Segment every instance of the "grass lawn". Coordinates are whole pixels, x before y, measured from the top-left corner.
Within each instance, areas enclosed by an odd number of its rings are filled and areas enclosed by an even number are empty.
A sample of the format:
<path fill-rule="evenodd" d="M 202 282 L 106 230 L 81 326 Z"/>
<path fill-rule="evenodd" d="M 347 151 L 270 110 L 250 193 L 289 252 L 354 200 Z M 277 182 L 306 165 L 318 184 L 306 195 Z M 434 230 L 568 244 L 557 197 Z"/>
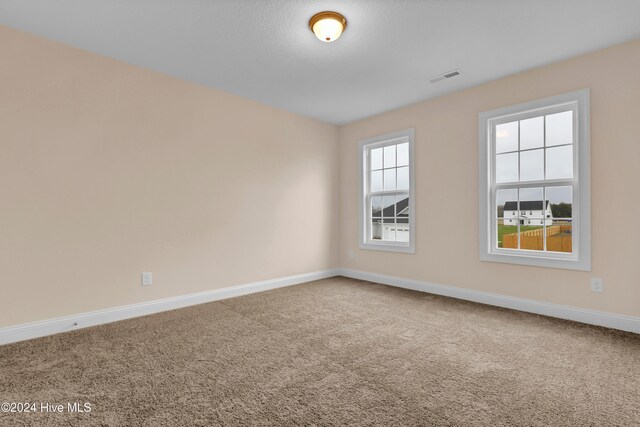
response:
<path fill-rule="evenodd" d="M 498 224 L 498 247 L 502 247 L 503 235 L 508 234 L 512 234 L 517 233 L 518 225 L 508 225 Z M 544 228 L 541 226 L 520 226 L 521 232 Z"/>

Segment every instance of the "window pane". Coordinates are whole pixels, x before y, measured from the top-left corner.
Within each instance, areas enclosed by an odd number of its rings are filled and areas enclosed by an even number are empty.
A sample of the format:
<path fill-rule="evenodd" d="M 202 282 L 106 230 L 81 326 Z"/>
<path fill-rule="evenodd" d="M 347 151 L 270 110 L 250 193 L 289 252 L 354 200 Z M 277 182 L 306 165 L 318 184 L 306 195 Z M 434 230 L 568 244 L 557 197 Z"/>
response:
<path fill-rule="evenodd" d="M 514 182 L 518 182 L 518 153 L 512 153 L 508 154 L 502 154 L 496 156 L 496 183 Z"/>
<path fill-rule="evenodd" d="M 396 204 L 395 196 L 383 196 L 383 216 L 386 217 L 395 217 L 395 202 Z"/>
<path fill-rule="evenodd" d="M 544 226 L 546 205 L 549 205 L 543 201 L 543 188 L 527 188 L 523 189 L 519 189 L 519 215 L 517 219 L 520 231 L 520 249 L 543 251 L 544 247 Z"/>
<path fill-rule="evenodd" d="M 567 219 L 572 219 L 572 188 L 569 186 L 563 186 L 561 187 L 546 187 L 546 199 L 550 202 L 551 212 L 551 216 L 554 220 Z"/>
<path fill-rule="evenodd" d="M 547 241 L 547 251 L 571 253 L 572 249 L 572 188 L 567 185 L 562 187 L 547 187 L 545 190 L 546 194 L 546 198 L 550 203 L 550 212 L 547 213 L 550 218 L 552 223 L 548 224 Z"/>
<path fill-rule="evenodd" d="M 554 252 L 572 253 L 572 221 L 561 221 L 548 228 L 547 241 L 547 251 Z"/>
<path fill-rule="evenodd" d="M 383 149 L 381 148 L 371 149 L 370 160 L 371 158 L 371 170 L 383 169 L 382 168 L 382 153 Z"/>
<path fill-rule="evenodd" d="M 396 189 L 396 170 L 397 169 L 394 168 L 390 169 L 385 169 L 384 172 L 384 189 L 385 191 L 394 190 Z"/>
<path fill-rule="evenodd" d="M 396 165 L 396 145 L 390 145 L 392 146 L 388 146 L 384 147 L 384 168 L 388 168 L 395 167 Z"/>
<path fill-rule="evenodd" d="M 371 192 L 375 192 L 382 191 L 383 189 L 383 171 L 381 170 L 379 171 L 375 171 L 371 173 L 371 179 L 370 190 Z"/>
<path fill-rule="evenodd" d="M 542 116 L 520 121 L 520 149 L 522 150 L 534 148 L 543 147 L 544 143 L 544 118 Z"/>
<path fill-rule="evenodd" d="M 381 217 L 382 215 L 382 197 L 378 196 L 375 196 L 371 198 L 371 216 L 374 217 Z"/>
<path fill-rule="evenodd" d="M 498 238 L 497 246 L 498 248 L 511 249 L 518 249 L 518 237 L 517 232 L 518 228 L 517 225 L 507 225 L 501 224 L 498 220 L 497 229 L 497 240 Z"/>
<path fill-rule="evenodd" d="M 409 220 L 408 216 L 401 218 L 397 218 L 396 223 L 396 240 L 399 242 L 409 242 L 409 237 L 410 233 L 409 226 Z"/>
<path fill-rule="evenodd" d="M 573 111 L 567 111 L 565 112 L 559 113 L 546 116 L 546 145 L 550 146 L 573 143 Z"/>
<path fill-rule="evenodd" d="M 407 195 L 398 195 L 400 196 L 396 196 L 396 216 L 400 217 L 407 216 L 408 216 L 409 198 Z"/>
<path fill-rule="evenodd" d="M 373 219 L 371 225 L 371 239 L 380 240 L 382 239 L 382 232 L 383 228 L 382 219 Z"/>
<path fill-rule="evenodd" d="M 525 250 L 539 251 L 543 251 L 544 247 L 544 225 L 522 225 L 521 223 L 519 237 L 520 235 L 520 249 Z"/>
<path fill-rule="evenodd" d="M 519 209 L 522 211 L 526 211 L 530 210 L 533 205 L 528 202 L 536 202 L 541 203 L 543 196 L 543 187 L 537 187 L 533 188 L 519 188 L 519 197 L 520 205 Z"/>
<path fill-rule="evenodd" d="M 497 125 L 496 128 L 496 153 L 500 153 L 514 151 L 518 150 L 518 121 Z"/>
<path fill-rule="evenodd" d="M 398 144 L 397 147 L 397 166 L 405 166 L 409 165 L 409 145 L 408 143 L 404 143 L 402 144 Z"/>
<path fill-rule="evenodd" d="M 520 181 L 544 180 L 544 152 L 543 148 L 538 150 L 526 151 L 520 153 Z"/>
<path fill-rule="evenodd" d="M 409 188 L 409 167 L 402 167 L 397 169 L 397 189 L 400 190 L 408 190 Z"/>
<path fill-rule="evenodd" d="M 396 241 L 396 226 L 394 217 L 389 219 L 384 219 L 383 221 L 382 240 L 387 241 Z"/>
<path fill-rule="evenodd" d="M 546 149 L 546 179 L 554 179 L 573 178 L 573 145 L 558 147 Z"/>
<path fill-rule="evenodd" d="M 406 195 L 400 195 L 396 197 L 396 240 L 400 242 L 409 242 L 410 229 L 409 220 L 409 197 Z"/>
<path fill-rule="evenodd" d="M 517 215 L 518 189 L 509 189 L 507 190 L 496 190 L 496 214 L 498 218 L 506 218 L 504 219 L 515 218 Z M 512 224 L 515 225 L 515 222 Z"/>
<path fill-rule="evenodd" d="M 517 233 L 517 219 L 518 215 L 517 211 L 518 191 L 517 189 L 510 189 L 508 190 L 497 190 L 496 193 L 497 236 L 497 247 L 502 248 L 508 248 L 517 249 L 517 236 L 515 235 L 511 238 L 507 238 L 506 247 L 504 237 L 502 236 Z M 515 237 L 515 245 L 513 242 Z"/>

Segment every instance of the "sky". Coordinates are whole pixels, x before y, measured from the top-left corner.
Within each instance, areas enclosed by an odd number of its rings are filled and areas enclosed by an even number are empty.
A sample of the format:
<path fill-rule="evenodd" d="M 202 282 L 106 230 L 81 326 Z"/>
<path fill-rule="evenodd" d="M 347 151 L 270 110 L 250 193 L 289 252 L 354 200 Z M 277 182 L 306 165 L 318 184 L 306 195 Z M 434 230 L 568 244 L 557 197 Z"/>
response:
<path fill-rule="evenodd" d="M 569 179 L 573 177 L 573 110 L 496 125 L 496 163 L 496 183 L 505 183 L 534 181 L 548 179 Z M 498 190 L 496 194 L 496 202 L 499 207 L 506 202 L 511 201 L 547 200 L 554 204 L 561 203 L 572 203 L 572 190 L 570 186 L 541 187 L 516 190 Z"/>
<path fill-rule="evenodd" d="M 551 204 L 566 203 L 572 204 L 572 188 L 568 186 L 562 186 L 558 187 L 546 187 L 546 195 L 545 199 L 550 201 Z M 543 186 L 534 188 L 520 189 L 520 201 L 534 201 L 543 200 Z M 508 201 L 518 201 L 518 189 L 511 189 L 509 190 L 498 190 L 496 193 L 496 202 L 497 206 L 501 206 Z"/>
<path fill-rule="evenodd" d="M 573 178 L 573 110 L 564 112 L 496 125 L 496 183 Z"/>

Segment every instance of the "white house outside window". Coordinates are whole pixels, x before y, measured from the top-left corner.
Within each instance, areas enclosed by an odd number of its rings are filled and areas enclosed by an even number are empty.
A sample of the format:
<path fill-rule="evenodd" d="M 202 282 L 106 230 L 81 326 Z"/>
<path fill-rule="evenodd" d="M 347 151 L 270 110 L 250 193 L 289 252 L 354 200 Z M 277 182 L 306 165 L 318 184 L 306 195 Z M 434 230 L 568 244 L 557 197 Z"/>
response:
<path fill-rule="evenodd" d="M 360 188 L 360 247 L 364 249 L 386 250 L 400 252 L 415 252 L 414 178 L 413 149 L 414 133 L 412 129 L 368 139 L 360 142 L 361 183 Z"/>
<path fill-rule="evenodd" d="M 480 114 L 480 256 L 482 260 L 584 270 L 590 270 L 589 135 L 589 90 L 580 91 Z"/>

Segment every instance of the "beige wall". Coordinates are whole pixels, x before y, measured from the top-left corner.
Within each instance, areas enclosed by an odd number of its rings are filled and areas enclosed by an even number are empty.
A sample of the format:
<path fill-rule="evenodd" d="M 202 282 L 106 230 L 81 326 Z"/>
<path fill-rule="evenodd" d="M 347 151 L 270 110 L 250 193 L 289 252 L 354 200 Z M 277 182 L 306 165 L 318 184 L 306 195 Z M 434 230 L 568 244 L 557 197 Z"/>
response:
<path fill-rule="evenodd" d="M 640 207 L 640 40 L 629 43 L 516 75 L 446 96 L 359 121 L 340 128 L 342 242 L 341 263 L 343 267 L 489 292 L 640 317 L 640 228 L 637 223 Z M 592 237 L 592 273 L 481 262 L 478 255 L 478 113 L 488 110 L 576 90 L 591 87 Z M 357 140 L 411 127 L 415 128 L 416 176 L 416 255 L 358 250 Z M 605 288 L 604 294 L 592 294 L 589 283 L 591 276 L 604 277 Z M 348 259 L 346 252 L 352 248 L 355 252 L 355 260 Z"/>
<path fill-rule="evenodd" d="M 521 74 L 343 126 L 336 127 L 39 38 L 0 26 L 0 327 L 341 266 L 419 280 L 640 317 L 640 227 L 633 225 L 640 208 L 637 186 L 640 178 L 640 40 Z M 593 273 L 487 263 L 478 261 L 477 114 L 482 111 L 583 88 L 591 88 Z M 357 236 L 357 143 L 360 139 L 411 127 L 416 129 L 417 253 L 412 255 L 359 250 Z M 589 292 L 591 275 L 605 278 L 604 294 Z M 145 289 L 140 286 L 140 272 L 153 271 L 154 285 Z M 354 261 L 346 256 L 349 249 L 356 251 Z"/>
<path fill-rule="evenodd" d="M 338 152 L 336 127 L 183 81 L 2 27 L 0 31 L 0 327 L 330 268 L 337 266 L 337 226 Z M 140 286 L 140 272 L 153 271 L 154 285 L 145 289 Z"/>

